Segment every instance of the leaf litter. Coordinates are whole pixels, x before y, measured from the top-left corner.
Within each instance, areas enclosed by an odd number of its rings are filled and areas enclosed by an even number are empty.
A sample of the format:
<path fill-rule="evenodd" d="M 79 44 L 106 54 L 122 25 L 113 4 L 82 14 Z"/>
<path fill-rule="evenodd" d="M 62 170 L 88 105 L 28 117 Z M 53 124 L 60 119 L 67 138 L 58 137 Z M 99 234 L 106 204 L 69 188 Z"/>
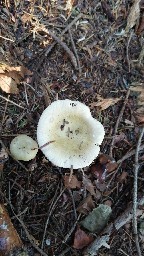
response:
<path fill-rule="evenodd" d="M 87 235 L 79 226 L 75 233 L 74 240 L 73 248 L 78 249 L 82 249 L 90 244 L 94 239 L 91 235 Z"/>
<path fill-rule="evenodd" d="M 136 80 L 140 85 L 143 76 L 142 63 L 143 54 L 141 45 L 142 39 L 141 31 L 138 38 L 136 34 L 140 25 L 138 14 L 130 20 L 132 28 L 128 32 L 135 26 L 129 45 L 124 32 L 128 17 L 132 10 L 135 1 L 127 3 L 119 1 L 115 3 L 111 1 L 102 1 L 102 5 L 93 1 L 86 1 L 84 6 L 80 1 L 64 1 L 64 3 L 57 1 L 52 1 L 50 6 L 44 1 L 38 1 L 36 6 L 32 1 L 28 5 L 21 1 L 18 5 L 6 6 L 7 12 L 0 8 L 2 29 L 1 27 L 2 42 L 0 48 L 4 61 L 8 61 L 10 67 L 16 67 L 25 66 L 34 71 L 34 78 L 26 80 L 29 85 L 25 87 L 17 87 L 25 77 L 16 70 L 1 70 L 1 74 L 11 77 L 15 83 L 14 93 L 19 88 L 19 94 L 10 96 L 18 103 L 28 99 L 29 104 L 26 112 L 19 110 L 9 103 L 2 102 L 1 111 L 3 120 L 11 118 L 12 122 L 10 126 L 5 129 L 7 122 L 3 122 L 2 137 L 7 147 L 9 147 L 9 139 L 17 133 L 31 133 L 34 137 L 36 133 L 36 124 L 45 106 L 57 99 L 72 98 L 76 100 L 80 100 L 90 107 L 92 103 L 100 105 L 91 107 L 92 114 L 104 124 L 106 133 L 105 139 L 101 147 L 101 152 L 106 153 L 105 160 L 96 159 L 84 172 L 86 178 L 79 188 L 75 179 L 70 185 L 69 178 L 65 188 L 64 181 L 65 171 L 52 165 L 49 161 L 43 161 L 43 156 L 39 153 L 36 159 L 36 168 L 31 172 L 30 164 L 26 165 L 28 172 L 23 171 L 22 163 L 16 163 L 10 158 L 5 162 L 2 184 L 3 189 L 9 192 L 10 199 L 18 215 L 22 215 L 26 230 L 30 233 L 25 244 L 31 255 L 36 255 L 38 249 L 35 245 L 35 241 L 42 241 L 45 227 L 46 231 L 45 242 L 50 238 L 51 244 L 45 243 L 41 254 L 54 255 L 83 255 L 83 249 L 76 250 L 71 248 L 73 238 L 81 220 L 92 212 L 95 207 L 101 203 L 110 205 L 114 210 L 111 218 L 112 222 L 108 226 L 113 225 L 114 221 L 129 205 L 132 199 L 132 191 L 134 155 L 122 163 L 121 169 L 117 171 L 116 162 L 128 152 L 135 151 L 140 121 L 136 124 L 133 115 L 138 116 L 134 110 L 135 96 L 131 93 L 118 126 L 114 143 L 113 158 L 109 158 L 109 149 L 115 124 L 123 103 L 129 84 Z M 128 237 L 122 229 L 116 233 L 116 237 L 104 237 L 100 234 L 97 247 L 103 255 L 115 255 L 116 249 L 120 248 L 129 254 Z M 53 50 L 45 54 L 56 41 L 43 31 L 38 29 L 41 25 L 48 30 L 52 30 L 54 34 L 66 44 L 71 51 L 79 57 L 80 66 L 82 70 L 81 74 L 73 68 L 64 48 L 61 48 L 58 42 Z M 24 114 L 26 118 L 28 113 L 33 118 L 23 127 L 17 126 L 17 119 Z M 67 32 L 63 33 L 79 14 L 79 17 L 70 28 L 72 37 L 70 38 Z M 84 79 L 92 87 L 85 92 L 81 83 Z M 126 56 L 126 48 L 129 48 L 129 58 L 132 68 L 129 72 Z M 138 182 L 139 193 L 141 196 L 143 172 L 140 172 L 140 178 Z M 83 177 L 79 170 L 72 174 L 81 182 Z M 12 218 L 20 234 L 23 233 L 21 223 L 17 225 L 17 221 Z M 61 243 L 64 235 L 69 235 L 68 243 Z M 91 166 L 97 167 L 95 174 L 91 172 Z M 142 7 L 140 2 L 140 23 L 142 15 Z M 80 219 L 76 216 L 80 205 Z M 72 189 L 72 193 L 70 198 L 67 189 Z M 109 250 L 101 248 L 101 244 L 105 245 Z M 111 248 L 106 244 L 111 239 Z M 132 250 L 135 251 L 135 246 L 132 242 Z M 110 188 L 106 187 L 111 179 Z M 119 174 L 124 175 L 118 181 Z M 23 212 L 27 206 L 29 212 Z M 127 232 L 131 233 L 131 224 Z M 90 231 L 84 231 L 88 237 Z M 54 84 L 58 84 L 60 86 L 50 87 Z M 93 248 L 91 244 L 85 248 Z M 44 103 L 47 96 L 48 104 Z M 48 226 L 45 225 L 48 216 Z M 94 249 L 92 256 L 98 250 Z M 31 241 L 30 237 L 34 242 L 29 246 Z M 125 195 L 125 186 L 128 191 Z M 143 161 L 140 154 L 139 160 Z M 124 144 L 126 139 L 129 143 Z M 126 175 L 123 171 L 131 175 Z M 140 105 L 139 109 L 144 107 Z"/>
<path fill-rule="evenodd" d="M 23 78 L 24 80 L 25 75 L 29 75 L 28 76 L 32 75 L 31 71 L 26 68 L 23 66 L 21 66 L 13 67 L 3 63 L 0 63 L 0 86 L 3 91 L 7 93 L 14 94 L 18 94 L 19 92 L 18 86 L 22 80 Z"/>

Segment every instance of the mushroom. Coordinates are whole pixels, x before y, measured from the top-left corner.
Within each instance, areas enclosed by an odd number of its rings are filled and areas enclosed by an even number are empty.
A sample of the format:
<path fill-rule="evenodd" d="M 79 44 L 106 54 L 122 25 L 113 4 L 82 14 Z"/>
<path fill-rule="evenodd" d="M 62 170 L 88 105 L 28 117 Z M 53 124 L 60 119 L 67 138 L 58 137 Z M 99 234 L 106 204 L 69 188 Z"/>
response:
<path fill-rule="evenodd" d="M 105 134 L 103 125 L 98 121 L 91 116 L 90 109 L 84 104 L 78 101 L 72 101 L 68 99 L 63 100 L 58 100 L 54 102 L 45 109 L 41 116 L 38 124 L 37 133 L 37 137 L 38 143 L 41 149 L 44 154 L 54 165 L 65 168 L 69 168 L 73 167 L 73 169 L 83 168 L 84 167 L 89 166 L 99 153 L 100 149 L 99 145 L 102 143 Z"/>
<path fill-rule="evenodd" d="M 32 138 L 28 136 L 23 134 L 24 135 L 19 135 L 12 140 L 10 146 L 10 151 L 13 157 L 18 160 L 28 161 L 34 158 L 36 155 L 38 151 L 38 147 L 37 142 L 32 139 Z"/>

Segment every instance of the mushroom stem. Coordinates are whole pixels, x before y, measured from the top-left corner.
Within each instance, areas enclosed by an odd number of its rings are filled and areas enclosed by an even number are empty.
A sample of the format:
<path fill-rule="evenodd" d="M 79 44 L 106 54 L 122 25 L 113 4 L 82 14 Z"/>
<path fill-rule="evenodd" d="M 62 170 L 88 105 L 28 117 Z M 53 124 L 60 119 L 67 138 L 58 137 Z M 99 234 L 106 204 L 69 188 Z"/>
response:
<path fill-rule="evenodd" d="M 72 164 L 70 170 L 69 183 L 71 181 L 73 174 L 73 166 Z"/>

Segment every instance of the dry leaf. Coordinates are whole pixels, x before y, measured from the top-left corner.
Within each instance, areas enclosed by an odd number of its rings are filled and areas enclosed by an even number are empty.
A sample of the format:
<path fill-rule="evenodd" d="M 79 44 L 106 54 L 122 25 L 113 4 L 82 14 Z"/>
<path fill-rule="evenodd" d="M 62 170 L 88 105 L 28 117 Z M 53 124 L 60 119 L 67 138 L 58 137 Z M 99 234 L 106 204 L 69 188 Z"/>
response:
<path fill-rule="evenodd" d="M 139 5 L 141 0 L 135 0 L 132 6 L 129 14 L 127 20 L 127 25 L 125 31 L 128 32 L 129 32 L 129 31 L 136 23 L 140 16 L 140 5 Z"/>
<path fill-rule="evenodd" d="M 33 14 L 25 13 L 21 16 L 21 20 L 24 24 L 32 20 L 32 15 Z"/>
<path fill-rule="evenodd" d="M 106 170 L 105 165 L 99 164 L 101 163 L 97 163 L 93 165 L 92 165 L 90 169 L 92 173 L 97 179 L 98 180 L 101 182 L 103 182 L 105 180 L 106 176 Z"/>
<path fill-rule="evenodd" d="M 88 212 L 90 212 L 95 206 L 91 195 L 89 194 L 79 205 L 77 209 L 77 210 L 79 213 L 88 214 Z"/>
<path fill-rule="evenodd" d="M 100 181 L 98 182 L 103 183 L 105 181 L 107 174 L 107 173 L 111 172 L 116 169 L 118 165 L 114 159 L 108 155 L 106 154 L 101 154 L 98 158 L 97 160 L 98 162 L 91 166 L 90 169 L 92 173 L 96 178 L 97 176 L 97 181 Z"/>
<path fill-rule="evenodd" d="M 128 175 L 128 173 L 124 171 L 122 173 L 118 178 L 118 182 L 122 182 L 121 183 L 126 180 L 126 179 Z"/>
<path fill-rule="evenodd" d="M 1 63 L 0 64 L 0 86 L 3 91 L 7 93 L 18 94 L 19 90 L 18 91 L 17 85 L 21 82 L 22 78 L 24 78 L 25 75 L 29 75 L 33 74 L 26 68 L 22 66 L 14 67 L 8 66 L 7 64 Z"/>
<path fill-rule="evenodd" d="M 112 205 L 112 200 L 107 200 L 103 203 L 106 205 L 107 205 L 111 207 Z"/>
<path fill-rule="evenodd" d="M 7 93 L 18 94 L 19 91 L 17 87 L 17 83 L 10 77 L 3 74 L 0 74 L 0 87 L 3 91 Z"/>
<path fill-rule="evenodd" d="M 136 32 L 137 35 L 140 35 L 144 30 L 144 15 L 143 15 L 140 21 L 140 23 L 138 28 Z"/>
<path fill-rule="evenodd" d="M 76 176 L 74 174 L 71 178 L 69 175 L 65 175 L 64 178 L 64 186 L 67 188 L 71 188 L 72 189 L 77 188 L 81 188 L 81 181 L 78 181 Z"/>
<path fill-rule="evenodd" d="M 94 240 L 93 237 L 88 235 L 82 230 L 78 227 L 78 228 L 75 234 L 73 248 L 78 249 L 82 249 L 88 245 Z"/>
<path fill-rule="evenodd" d="M 114 162 L 110 161 L 112 162 L 107 163 L 106 166 L 107 173 L 109 173 L 117 169 L 118 165 L 117 163 L 113 161 Z"/>
<path fill-rule="evenodd" d="M 112 98 L 102 99 L 101 97 L 100 101 L 91 103 L 90 107 L 92 108 L 97 107 L 98 107 L 102 110 L 104 110 L 113 105 L 117 103 L 120 99 L 118 98 Z"/>
<path fill-rule="evenodd" d="M 22 242 L 10 219 L 10 218 L 3 204 L 0 204 L 0 255 L 2 256 L 10 254 L 11 255 L 13 254 L 12 251 L 22 248 L 23 246 Z"/>
<path fill-rule="evenodd" d="M 96 194 L 94 188 L 94 187 L 90 179 L 88 179 L 87 175 L 84 175 L 83 178 L 83 184 L 87 191 L 89 191 L 91 195 L 95 196 L 96 198 Z"/>
<path fill-rule="evenodd" d="M 114 160 L 112 157 L 107 154 L 100 154 L 99 158 L 98 156 L 98 161 L 103 165 L 109 162 L 110 161 Z"/>

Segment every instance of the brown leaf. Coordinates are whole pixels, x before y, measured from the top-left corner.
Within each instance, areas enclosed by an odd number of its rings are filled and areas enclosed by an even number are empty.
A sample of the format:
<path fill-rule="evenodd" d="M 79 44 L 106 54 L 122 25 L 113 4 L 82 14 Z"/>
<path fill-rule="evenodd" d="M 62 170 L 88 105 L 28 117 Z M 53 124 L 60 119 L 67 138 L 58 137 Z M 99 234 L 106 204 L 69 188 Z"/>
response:
<path fill-rule="evenodd" d="M 10 218 L 3 204 L 0 204 L 0 250 L 1 254 L 0 255 L 2 256 L 10 254 L 12 255 L 13 254 L 12 251 L 19 248 L 19 249 L 23 247 L 22 241 L 21 240 L 10 219 Z"/>
<path fill-rule="evenodd" d="M 98 159 L 101 164 L 103 165 L 109 162 L 110 161 L 114 160 L 113 159 L 112 157 L 106 154 L 101 154 Z"/>
<path fill-rule="evenodd" d="M 0 73 L 5 73 L 6 71 L 9 72 L 14 71 L 18 72 L 19 75 L 23 77 L 26 75 L 32 75 L 32 72 L 25 67 L 23 66 L 14 66 L 16 67 L 10 66 L 4 63 L 0 63 Z"/>
<path fill-rule="evenodd" d="M 78 181 L 77 177 L 74 175 L 73 174 L 71 178 L 69 175 L 65 175 L 64 178 L 64 186 L 67 188 L 71 188 L 72 189 L 77 188 L 81 188 L 81 181 Z"/>
<path fill-rule="evenodd" d="M 89 194 L 79 205 L 77 208 L 77 210 L 79 213 L 88 214 L 88 212 L 89 212 L 95 207 L 94 203 L 92 199 L 92 196 Z"/>
<path fill-rule="evenodd" d="M 25 75 L 29 75 L 33 74 L 26 68 L 22 66 L 13 67 L 9 66 L 8 65 L 4 63 L 0 63 L 0 86 L 3 91 L 7 93 L 18 94 L 19 90 L 18 91 L 17 85 L 21 82 L 22 78 L 24 78 Z"/>
<path fill-rule="evenodd" d="M 82 249 L 87 246 L 94 240 L 92 236 L 88 235 L 82 230 L 78 227 L 78 228 L 75 234 L 73 248 L 78 249 Z"/>
<path fill-rule="evenodd" d="M 4 74 L 0 74 L 0 86 L 3 91 L 7 93 L 18 94 L 19 91 L 17 87 L 17 83 L 10 77 Z"/>
<path fill-rule="evenodd" d="M 128 175 L 128 173 L 124 171 L 122 173 L 118 178 L 118 182 L 122 182 L 121 183 L 126 180 L 126 179 Z"/>
<path fill-rule="evenodd" d="M 95 196 L 96 198 L 96 194 L 94 188 L 94 187 L 90 179 L 88 179 L 87 175 L 84 175 L 83 178 L 83 184 L 87 191 L 89 191 L 91 195 Z"/>
<path fill-rule="evenodd" d="M 106 205 L 107 205 L 111 207 L 112 205 L 112 200 L 107 200 L 103 203 Z"/>
<path fill-rule="evenodd" d="M 110 162 L 106 164 L 106 169 L 108 173 L 109 173 L 117 169 L 118 165 L 116 162 Z"/>
<path fill-rule="evenodd" d="M 140 21 L 140 23 L 138 28 L 136 32 L 137 35 L 140 35 L 144 30 L 144 15 L 143 15 Z"/>
<path fill-rule="evenodd" d="M 129 31 L 136 23 L 140 16 L 140 5 L 139 5 L 141 0 L 134 0 L 134 2 L 132 6 L 129 14 L 127 20 L 127 25 L 125 31 L 128 32 L 129 32 Z"/>
<path fill-rule="evenodd" d="M 102 110 L 104 110 L 113 105 L 117 103 L 120 99 L 118 98 L 109 98 L 105 99 L 100 99 L 100 101 L 91 103 L 90 107 L 92 108 L 97 107 L 98 107 Z"/>
<path fill-rule="evenodd" d="M 92 173 L 98 180 L 102 182 L 103 181 L 105 180 L 106 176 L 106 171 L 105 173 L 106 170 L 105 165 L 99 164 L 101 163 L 97 163 L 93 165 L 90 167 L 90 169 Z"/>

